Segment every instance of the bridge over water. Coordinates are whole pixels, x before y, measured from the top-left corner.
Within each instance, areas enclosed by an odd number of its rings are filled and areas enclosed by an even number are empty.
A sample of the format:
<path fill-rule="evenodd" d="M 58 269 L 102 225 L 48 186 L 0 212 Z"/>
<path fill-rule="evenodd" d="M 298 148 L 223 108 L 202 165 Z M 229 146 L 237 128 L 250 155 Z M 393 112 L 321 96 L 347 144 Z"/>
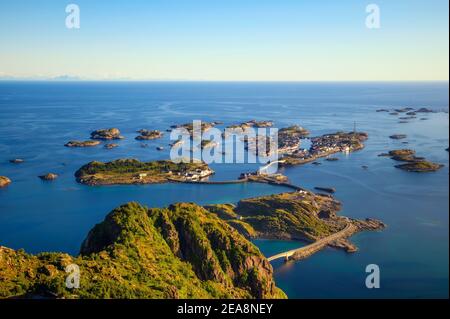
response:
<path fill-rule="evenodd" d="M 280 253 L 275 255 L 268 258 L 269 262 L 277 259 L 284 258 L 287 262 L 291 258 L 296 260 L 305 258 L 324 248 L 327 245 L 336 240 L 347 237 L 354 233 L 357 229 L 357 227 L 351 223 L 348 223 L 344 229 L 331 235 L 321 239 L 313 243 L 306 246 Z"/>
<path fill-rule="evenodd" d="M 269 162 L 267 165 L 260 167 L 258 171 L 261 173 L 266 173 L 270 166 L 271 166 L 278 163 L 283 163 L 286 161 L 284 160 L 276 160 L 278 161 Z"/>

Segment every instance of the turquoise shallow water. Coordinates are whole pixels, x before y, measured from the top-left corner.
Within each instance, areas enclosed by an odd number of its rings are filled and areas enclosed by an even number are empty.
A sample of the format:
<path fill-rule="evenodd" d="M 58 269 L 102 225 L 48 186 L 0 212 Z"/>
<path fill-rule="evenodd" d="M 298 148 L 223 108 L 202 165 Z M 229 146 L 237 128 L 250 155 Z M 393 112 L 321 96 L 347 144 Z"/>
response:
<path fill-rule="evenodd" d="M 383 220 L 389 226 L 383 232 L 359 233 L 351 239 L 360 248 L 357 253 L 349 255 L 337 250 L 327 249 L 303 261 L 284 265 L 281 261 L 273 261 L 276 282 L 292 298 L 382 298 L 448 297 L 448 191 L 448 134 L 449 122 L 448 113 L 425 114 L 427 121 L 413 120 L 405 124 L 398 123 L 398 117 L 374 111 L 379 108 L 420 107 L 448 110 L 448 83 L 143 83 L 34 83 L 0 82 L 0 175 L 7 175 L 14 181 L 9 187 L 0 190 L 0 244 L 34 253 L 42 251 L 62 251 L 75 254 L 90 228 L 116 206 L 132 200 L 151 206 L 164 206 L 173 202 L 188 201 L 200 203 L 236 202 L 242 198 L 287 191 L 283 188 L 261 184 L 237 185 L 193 185 L 171 184 L 139 186 L 90 187 L 76 184 L 73 172 L 88 161 L 133 157 L 146 160 L 168 158 L 168 151 L 156 152 L 155 146 L 167 146 L 169 138 L 149 142 L 149 148 L 141 148 L 135 138 L 137 129 L 144 128 L 166 130 L 170 125 L 198 119 L 207 121 L 220 120 L 232 124 L 252 119 L 273 119 L 278 127 L 299 124 L 309 129 L 313 135 L 352 129 L 355 121 L 358 129 L 370 133 L 364 150 L 348 155 L 340 154 L 337 162 L 324 162 L 321 166 L 307 165 L 283 170 L 293 183 L 309 188 L 316 186 L 331 186 L 337 188 L 336 197 L 343 202 L 343 215 L 360 218 L 371 217 Z M 391 148 L 414 148 L 417 153 L 447 166 L 435 173 L 425 174 L 408 173 L 394 168 L 391 159 L 376 156 Z M 70 139 L 88 139 L 90 131 L 104 127 L 119 127 L 126 138 L 117 149 L 70 149 L 62 146 Z M 255 165 L 226 165 L 214 164 L 215 180 L 235 179 L 241 172 L 256 169 Z M 370 290 L 365 287 L 365 266 L 372 263 L 379 264 L 381 272 L 381 289 Z M 258 240 L 257 244 L 266 255 L 293 248 L 302 243 Z M 50 171 L 60 174 L 60 178 L 51 183 L 43 182 L 36 176 Z M 396 133 L 408 134 L 407 145 L 387 137 Z M 27 161 L 20 165 L 9 164 L 8 160 L 18 156 Z"/>

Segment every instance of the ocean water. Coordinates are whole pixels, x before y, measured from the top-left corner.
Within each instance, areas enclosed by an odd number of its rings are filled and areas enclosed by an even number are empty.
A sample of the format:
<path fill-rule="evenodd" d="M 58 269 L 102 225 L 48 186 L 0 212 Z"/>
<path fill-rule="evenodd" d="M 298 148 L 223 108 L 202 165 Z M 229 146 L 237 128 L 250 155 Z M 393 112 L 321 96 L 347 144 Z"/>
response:
<path fill-rule="evenodd" d="M 448 83 L 207 83 L 33 82 L 0 82 L 0 174 L 10 177 L 14 183 L 0 191 L 0 245 L 35 253 L 43 251 L 59 251 L 76 254 L 88 231 L 113 208 L 129 201 L 137 201 L 149 206 L 164 206 L 174 202 L 189 201 L 201 204 L 235 202 L 242 198 L 282 192 L 289 189 L 262 184 L 206 185 L 166 184 L 158 185 L 92 187 L 76 184 L 73 174 L 80 166 L 92 160 L 105 161 L 125 157 L 151 160 L 168 158 L 168 134 L 162 140 L 148 141 L 149 148 L 142 148 L 134 138 L 139 128 L 166 130 L 171 125 L 189 122 L 195 119 L 206 121 L 223 121 L 225 125 L 238 123 L 252 119 L 275 121 L 276 127 L 298 124 L 309 129 L 313 135 L 357 128 L 370 134 L 364 150 L 347 155 L 339 153 L 337 162 L 322 161 L 321 166 L 305 165 L 282 170 L 293 183 L 311 189 L 315 186 L 336 187 L 336 196 L 343 204 L 342 215 L 360 218 L 370 217 L 380 219 L 389 226 L 383 231 L 359 233 L 351 238 L 360 250 L 353 254 L 328 248 L 305 260 L 294 263 L 273 262 L 276 283 L 292 298 L 448 298 L 449 204 L 449 154 L 445 149 L 449 146 Z M 415 149 L 418 155 L 446 165 L 441 171 L 425 174 L 410 173 L 395 169 L 392 159 L 376 156 L 388 150 L 405 147 Z M 73 139 L 86 140 L 92 130 L 117 126 L 125 137 L 116 149 L 108 150 L 101 147 L 74 149 L 63 147 L 66 142 Z M 374 112 L 379 108 L 396 108 L 400 107 L 428 107 L 445 112 L 420 115 L 407 123 L 399 123 L 398 116 Z M 214 164 L 215 180 L 235 179 L 241 172 L 255 169 L 255 164 L 241 165 Z M 267 255 L 294 248 L 304 243 L 257 240 L 256 244 Z M 380 267 L 381 285 L 380 289 L 367 289 L 365 285 L 367 264 L 376 264 Z M 60 177 L 53 182 L 42 182 L 37 176 L 48 172 L 58 173 Z M 391 140 L 388 136 L 397 133 L 408 134 L 407 140 Z M 19 165 L 8 163 L 11 158 L 25 158 L 25 163 Z M 156 146 L 165 146 L 166 151 L 156 152 Z"/>

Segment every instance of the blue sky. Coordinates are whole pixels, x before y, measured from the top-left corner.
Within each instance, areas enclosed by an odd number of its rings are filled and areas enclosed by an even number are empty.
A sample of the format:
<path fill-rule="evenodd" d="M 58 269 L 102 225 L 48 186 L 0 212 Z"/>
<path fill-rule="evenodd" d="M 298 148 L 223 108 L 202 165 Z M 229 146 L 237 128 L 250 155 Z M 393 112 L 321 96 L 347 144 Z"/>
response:
<path fill-rule="evenodd" d="M 346 0 L 342 1 L 266 0 L 127 0 L 74 0 L 70 1 L 50 0 L 29 1 L 25 0 L 0 0 L 0 77 L 43 79 L 67 75 L 83 79 L 182 80 L 346 81 L 419 80 L 448 80 L 448 0 L 394 0 L 378 1 Z M 81 13 L 81 29 L 67 29 L 65 25 L 65 6 L 71 2 L 79 5 Z M 381 9 L 381 29 L 369 29 L 365 27 L 366 5 L 376 3 Z"/>

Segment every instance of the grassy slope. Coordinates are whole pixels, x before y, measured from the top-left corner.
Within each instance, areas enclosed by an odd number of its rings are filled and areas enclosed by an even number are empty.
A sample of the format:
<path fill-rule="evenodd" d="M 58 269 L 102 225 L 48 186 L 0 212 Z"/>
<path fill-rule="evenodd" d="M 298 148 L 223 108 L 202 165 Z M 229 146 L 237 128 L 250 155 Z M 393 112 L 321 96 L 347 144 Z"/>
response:
<path fill-rule="evenodd" d="M 59 253 L 45 253 L 33 256 L 20 251 L 0 248 L 0 297 L 8 297 L 24 295 L 49 295 L 58 297 L 77 298 L 274 298 L 286 297 L 274 284 L 270 265 L 257 248 L 224 222 L 195 204 L 183 204 L 172 206 L 168 209 L 154 209 L 148 210 L 136 203 L 129 203 L 114 210 L 99 224 L 92 229 L 82 246 L 81 255 L 77 257 Z M 81 288 L 74 290 L 65 289 L 65 267 L 72 263 L 78 264 L 81 271 Z"/>

